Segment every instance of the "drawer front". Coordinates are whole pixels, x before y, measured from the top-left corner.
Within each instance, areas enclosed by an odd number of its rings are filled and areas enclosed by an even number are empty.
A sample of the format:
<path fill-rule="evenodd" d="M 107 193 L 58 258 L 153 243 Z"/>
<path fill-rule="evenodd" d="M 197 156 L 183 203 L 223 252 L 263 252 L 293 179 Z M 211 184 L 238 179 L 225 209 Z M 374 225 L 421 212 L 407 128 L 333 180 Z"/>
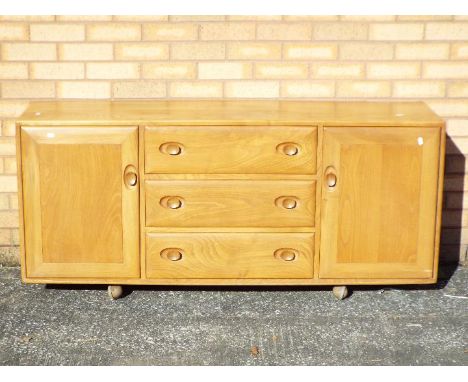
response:
<path fill-rule="evenodd" d="M 150 173 L 224 174 L 316 174 L 317 127 L 241 126 L 183 126 L 145 127 L 145 172 Z"/>
<path fill-rule="evenodd" d="M 148 278 L 156 278 L 160 279 L 171 278 L 220 278 L 313 278 L 313 263 L 314 233 L 148 233 L 146 237 L 146 274 Z"/>
<path fill-rule="evenodd" d="M 315 218 L 315 192 L 316 186 L 314 181 L 292 180 L 288 181 L 258 180 L 147 180 L 145 184 L 146 190 L 146 225 L 156 227 L 313 227 Z"/>

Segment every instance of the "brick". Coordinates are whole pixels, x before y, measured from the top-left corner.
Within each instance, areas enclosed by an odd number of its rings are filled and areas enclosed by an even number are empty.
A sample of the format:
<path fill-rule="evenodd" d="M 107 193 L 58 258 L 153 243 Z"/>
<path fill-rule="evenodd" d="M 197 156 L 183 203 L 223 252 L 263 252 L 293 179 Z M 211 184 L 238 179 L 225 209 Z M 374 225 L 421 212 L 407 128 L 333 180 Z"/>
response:
<path fill-rule="evenodd" d="M 0 99 L 0 119 L 15 118 L 19 116 L 25 111 L 29 104 L 29 101 L 4 100 Z M 7 121 L 2 121 L 6 123 Z"/>
<path fill-rule="evenodd" d="M 113 83 L 113 96 L 116 98 L 160 98 L 166 96 L 166 86 L 165 82 L 159 81 L 136 81 L 128 82 L 121 81 Z"/>
<path fill-rule="evenodd" d="M 363 23 L 318 23 L 314 25 L 313 35 L 315 40 L 363 40 L 367 39 L 368 28 L 367 24 Z"/>
<path fill-rule="evenodd" d="M 338 79 L 355 78 L 359 78 L 363 77 L 364 71 L 364 65 L 359 63 L 312 63 L 311 66 L 311 78 L 330 79 Z"/>
<path fill-rule="evenodd" d="M 223 86 L 222 82 L 207 81 L 205 82 L 174 82 L 170 83 L 169 94 L 172 97 L 179 98 L 218 98 L 222 97 L 223 93 Z"/>
<path fill-rule="evenodd" d="M 400 97 L 404 98 L 408 97 L 413 98 L 424 98 L 445 97 L 445 82 L 441 81 L 398 81 L 394 82 L 393 93 L 393 97 Z"/>
<path fill-rule="evenodd" d="M 2 133 L 1 135 L 6 136 L 14 137 L 16 134 L 16 129 L 15 120 L 3 120 Z"/>
<path fill-rule="evenodd" d="M 459 229 L 459 228 L 454 229 L 446 228 L 447 229 L 442 229 L 441 234 L 441 244 L 457 244 L 462 243 L 464 244 L 468 242 L 468 229 L 466 228 Z"/>
<path fill-rule="evenodd" d="M 16 148 L 14 139 L 8 138 L 1 138 L 0 141 L 0 156 L 15 155 L 16 151 Z"/>
<path fill-rule="evenodd" d="M 396 17 L 397 16 L 389 15 L 341 15 L 339 20 L 346 21 L 360 21 L 371 22 L 390 21 L 394 21 Z"/>
<path fill-rule="evenodd" d="M 143 40 L 196 40 L 198 37 L 198 25 L 191 23 L 180 23 L 172 24 L 169 23 L 165 24 L 153 24 L 143 25 Z"/>
<path fill-rule="evenodd" d="M 468 62 L 444 62 L 438 63 L 424 63 L 423 68 L 423 78 L 434 78 L 455 79 L 468 78 Z"/>
<path fill-rule="evenodd" d="M 36 79 L 80 79 L 84 78 L 85 69 L 83 63 L 33 63 L 30 70 L 31 78 Z"/>
<path fill-rule="evenodd" d="M 4 158 L 4 173 L 7 174 L 16 174 L 17 172 L 17 168 L 16 157 L 8 157 Z"/>
<path fill-rule="evenodd" d="M 2 15 L 4 16 L 0 16 L 0 21 L 29 21 L 27 22 L 36 21 L 53 21 L 55 20 L 55 16 L 51 15 L 36 15 L 32 16 L 22 15 Z"/>
<path fill-rule="evenodd" d="M 451 53 L 450 57 L 451 59 L 455 59 L 468 60 L 468 43 L 455 43 L 451 45 Z"/>
<path fill-rule="evenodd" d="M 225 16 L 212 15 L 198 15 L 194 16 L 186 15 L 178 15 L 176 16 L 169 16 L 169 20 L 172 21 L 176 22 L 195 21 L 223 21 L 225 20 Z"/>
<path fill-rule="evenodd" d="M 2 23 L 4 24 L 0 24 L 0 41 L 11 41 L 24 40 L 28 40 L 28 28 L 26 24 L 6 23 Z"/>
<path fill-rule="evenodd" d="M 369 40 L 393 40 L 397 41 L 408 40 L 422 40 L 424 36 L 424 24 L 416 23 L 406 23 L 398 24 L 390 23 L 388 24 L 371 24 L 369 31 Z"/>
<path fill-rule="evenodd" d="M 115 58 L 118 60 L 161 60 L 169 58 L 169 47 L 167 44 L 155 43 L 123 43 L 121 44 L 115 44 Z"/>
<path fill-rule="evenodd" d="M 13 82 L 3 82 L 2 85 L 2 94 L 1 92 L 3 98 L 47 98 L 55 98 L 55 85 L 53 81 L 15 81 Z"/>
<path fill-rule="evenodd" d="M 449 136 L 468 136 L 468 119 L 452 119 L 446 121 L 446 131 Z"/>
<path fill-rule="evenodd" d="M 395 51 L 395 58 L 402 60 L 441 60 L 449 58 L 449 45 L 442 43 L 397 43 Z"/>
<path fill-rule="evenodd" d="M 316 22 L 325 21 L 337 21 L 339 20 L 339 16 L 329 15 L 289 15 L 287 16 L 283 16 L 283 20 L 286 21 L 318 21 Z"/>
<path fill-rule="evenodd" d="M 424 102 L 426 102 L 430 108 L 434 110 L 438 114 L 442 117 L 466 117 L 468 114 L 468 100 L 437 100 L 439 101 L 432 100 L 428 100 Z"/>
<path fill-rule="evenodd" d="M 341 43 L 339 51 L 339 58 L 347 60 L 388 60 L 393 58 L 393 48 L 392 44 L 384 43 Z"/>
<path fill-rule="evenodd" d="M 0 193 L 0 210 L 5 210 L 9 209 L 9 195 L 6 193 Z"/>
<path fill-rule="evenodd" d="M 337 97 L 362 98 L 367 98 L 371 97 L 376 98 L 385 97 L 389 97 L 391 93 L 391 87 L 389 82 L 383 81 L 341 81 L 337 83 Z"/>
<path fill-rule="evenodd" d="M 449 154 L 460 154 L 460 153 L 465 155 L 468 154 L 468 137 L 449 137 L 451 138 L 447 140 L 446 145 L 446 153 Z"/>
<path fill-rule="evenodd" d="M 281 43 L 266 43 L 248 42 L 243 43 L 227 43 L 227 59 L 247 59 L 270 60 L 274 60 L 281 59 Z"/>
<path fill-rule="evenodd" d="M 444 228 L 449 227 L 453 228 L 458 227 L 466 227 L 468 222 L 468 210 L 446 210 L 442 212 L 442 225 Z M 445 190 L 445 185 L 444 188 Z"/>
<path fill-rule="evenodd" d="M 18 246 L 20 245 L 19 234 L 19 229 L 11 229 L 11 235 L 12 245 L 14 246 Z M 19 252 L 17 252 L 16 255 L 14 255 L 16 258 L 16 262 L 14 263 L 18 264 L 20 263 L 19 256 Z"/>
<path fill-rule="evenodd" d="M 367 63 L 367 77 L 373 79 L 396 79 L 415 78 L 419 78 L 420 74 L 420 63 L 412 63 L 391 62 L 387 63 Z"/>
<path fill-rule="evenodd" d="M 59 45 L 59 59 L 65 61 L 92 61 L 113 60 L 113 45 L 109 43 L 86 43 L 80 44 L 67 43 Z"/>
<path fill-rule="evenodd" d="M 335 94 L 335 86 L 333 81 L 288 81 L 282 83 L 281 88 L 281 97 L 302 98 L 318 98 L 333 97 Z"/>
<path fill-rule="evenodd" d="M 255 39 L 255 24 L 251 23 L 206 23 L 201 25 L 200 30 L 200 40 L 251 40 Z"/>
<path fill-rule="evenodd" d="M 463 81 L 456 81 L 458 82 L 450 83 L 448 85 L 448 95 L 449 97 L 453 97 L 468 98 L 468 83 L 467 81 L 461 82 Z M 466 133 L 468 136 L 468 125 L 466 129 Z"/>
<path fill-rule="evenodd" d="M 0 62 L 0 79 L 28 79 L 28 65 L 23 63 L 10 63 Z"/>
<path fill-rule="evenodd" d="M 468 23 L 458 22 L 454 22 L 432 23 L 430 22 L 426 24 L 426 40 L 468 40 Z"/>
<path fill-rule="evenodd" d="M 51 61 L 56 60 L 57 54 L 56 45 L 51 43 L 6 43 L 2 45 L 2 59 L 8 61 Z"/>
<path fill-rule="evenodd" d="M 0 229 L 0 246 L 7 246 L 11 245 L 11 230 L 9 229 L 2 229 L 4 228 Z"/>
<path fill-rule="evenodd" d="M 461 154 L 456 154 L 458 155 L 446 155 L 445 160 L 445 173 L 448 174 L 463 174 L 467 172 L 468 172 L 468 170 L 465 156 Z M 449 136 L 446 141 L 450 140 Z"/>
<path fill-rule="evenodd" d="M 18 210 L 18 194 L 14 193 L 16 194 L 10 194 L 10 209 L 13 210 Z"/>
<path fill-rule="evenodd" d="M 289 44 L 284 44 L 284 58 L 289 59 L 305 60 L 318 59 L 335 59 L 337 54 L 337 49 L 336 44 L 306 43 L 300 44 L 293 43 Z"/>
<path fill-rule="evenodd" d="M 31 41 L 83 41 L 85 38 L 85 28 L 83 24 L 30 24 L 30 37 Z"/>
<path fill-rule="evenodd" d="M 171 59 L 190 60 L 202 60 L 225 59 L 225 43 L 213 43 L 203 42 L 201 43 L 176 43 L 171 46 Z"/>
<path fill-rule="evenodd" d="M 258 15 L 254 16 L 246 15 L 234 15 L 232 16 L 227 16 L 227 20 L 230 21 L 280 21 L 282 20 L 282 16 L 278 15 Z"/>
<path fill-rule="evenodd" d="M 139 24 L 125 23 L 104 23 L 102 24 L 92 24 L 88 25 L 86 30 L 87 40 L 92 41 L 136 41 L 141 39 L 141 27 Z"/>
<path fill-rule="evenodd" d="M 93 99 L 110 98 L 111 92 L 110 84 L 108 82 L 88 81 L 62 81 L 57 83 L 57 95 L 59 98 L 82 99 L 91 98 Z"/>
<path fill-rule="evenodd" d="M 468 177 L 466 174 L 458 175 L 448 174 L 444 176 L 444 192 L 453 191 L 467 191 L 468 189 Z"/>
<path fill-rule="evenodd" d="M 168 21 L 169 17 L 170 16 L 164 15 L 117 15 L 112 18 L 116 21 L 120 21 L 139 22 L 153 22 L 164 21 Z"/>
<path fill-rule="evenodd" d="M 451 20 L 453 16 L 432 15 L 399 15 L 397 17 L 399 21 L 436 21 Z"/>
<path fill-rule="evenodd" d="M 142 78 L 155 79 L 192 79 L 196 78 L 196 63 L 172 62 L 165 62 L 163 63 L 143 63 L 141 68 Z"/>
<path fill-rule="evenodd" d="M 252 74 L 252 65 L 249 63 L 221 62 L 207 62 L 203 63 L 198 63 L 198 78 L 203 79 L 242 79 L 251 78 Z"/>
<path fill-rule="evenodd" d="M 0 192 L 17 192 L 17 178 L 16 176 L 6 175 L 1 175 L 0 178 Z"/>
<path fill-rule="evenodd" d="M 259 24 L 257 27 L 257 40 L 274 40 L 276 41 L 281 40 L 311 40 L 312 36 L 312 25 L 308 23 L 267 23 L 263 24 Z"/>
<path fill-rule="evenodd" d="M 56 17 L 56 21 L 62 22 L 79 21 L 110 21 L 112 20 L 112 16 L 100 15 L 57 15 Z"/>
<path fill-rule="evenodd" d="M 275 81 L 234 81 L 232 82 L 227 82 L 225 85 L 225 96 L 229 98 L 275 98 L 279 97 L 279 83 Z"/>
<path fill-rule="evenodd" d="M 135 79 L 139 78 L 139 65 L 136 63 L 86 63 L 86 74 L 88 79 Z"/>
<path fill-rule="evenodd" d="M 19 224 L 19 216 L 18 211 L 3 211 L 0 215 L 0 228 L 17 228 Z M 11 177 L 4 176 L 0 176 L 0 184 L 5 178 L 9 178 Z M 15 181 L 15 185 L 16 183 L 16 176 L 12 176 L 11 179 L 12 177 Z"/>
<path fill-rule="evenodd" d="M 460 192 L 449 192 L 445 194 L 445 199 L 444 208 L 447 209 L 456 209 L 458 210 L 463 209 L 467 209 L 468 207 L 468 194 Z"/>
<path fill-rule="evenodd" d="M 293 79 L 308 78 L 308 64 L 304 63 L 274 63 L 264 62 L 255 64 L 255 78 L 264 79 Z"/>

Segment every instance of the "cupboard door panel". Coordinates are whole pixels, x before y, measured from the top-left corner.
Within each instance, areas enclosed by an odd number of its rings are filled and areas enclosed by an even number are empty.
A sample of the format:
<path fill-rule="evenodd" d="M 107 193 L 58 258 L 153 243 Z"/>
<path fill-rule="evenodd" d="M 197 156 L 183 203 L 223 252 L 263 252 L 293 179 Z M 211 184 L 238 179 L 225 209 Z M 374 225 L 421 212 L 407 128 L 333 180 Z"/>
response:
<path fill-rule="evenodd" d="M 433 273 L 440 134 L 439 128 L 324 128 L 322 210 L 322 226 L 320 260 L 320 278 L 431 278 Z"/>
<path fill-rule="evenodd" d="M 109 128 L 99 127 L 88 128 L 82 127 L 76 128 L 46 127 L 34 128 L 22 127 L 21 132 L 25 231 L 26 273 L 28 277 L 139 277 L 139 216 L 138 186 L 126 186 L 124 174 L 128 165 L 138 168 L 138 136 L 136 127 Z"/>

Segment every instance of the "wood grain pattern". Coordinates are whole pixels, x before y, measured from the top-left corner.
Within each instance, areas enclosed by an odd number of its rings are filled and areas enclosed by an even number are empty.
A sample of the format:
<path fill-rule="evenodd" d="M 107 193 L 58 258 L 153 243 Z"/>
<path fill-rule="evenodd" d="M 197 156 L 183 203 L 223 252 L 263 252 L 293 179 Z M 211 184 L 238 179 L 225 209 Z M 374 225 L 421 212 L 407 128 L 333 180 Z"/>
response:
<path fill-rule="evenodd" d="M 315 125 L 319 124 L 345 126 L 439 126 L 444 122 L 422 102 L 329 102 L 307 101 L 251 100 L 173 100 L 167 101 L 159 100 L 117 101 L 94 100 L 90 101 L 43 101 L 31 102 L 28 108 L 18 121 L 24 125 L 44 125 L 49 124 L 68 125 L 128 125 L 137 124 L 160 125 L 260 125 Z"/>
<path fill-rule="evenodd" d="M 324 134 L 324 177 L 330 167 L 337 173 L 337 185 L 331 189 L 324 181 L 322 188 L 322 228 L 320 274 L 321 278 L 357 277 L 362 278 L 400 278 L 433 277 L 434 237 L 440 136 L 438 129 L 367 129 L 326 128 Z"/>
<path fill-rule="evenodd" d="M 107 129 L 99 128 L 84 128 L 64 129 L 59 127 L 21 128 L 24 197 L 26 270 L 29 277 L 100 277 L 104 276 L 123 277 L 139 276 L 138 203 L 138 187 L 128 188 L 124 185 L 122 175 L 127 164 L 138 166 L 137 147 L 138 143 L 137 128 L 133 127 Z"/>
<path fill-rule="evenodd" d="M 145 184 L 146 202 L 146 226 L 161 227 L 313 227 L 315 219 L 315 181 L 305 181 L 231 180 L 147 180 Z M 164 203 L 166 197 L 174 197 L 180 199 L 182 204 L 180 208 L 172 209 Z M 288 200 L 297 200 L 296 208 L 290 209 L 284 208 L 281 203 L 282 197 Z"/>
<path fill-rule="evenodd" d="M 436 282 L 441 213 L 444 147 L 445 141 L 443 121 L 419 102 L 203 101 L 89 101 L 33 102 L 18 122 L 17 139 L 22 255 L 22 277 L 25 282 L 46 283 L 189 285 L 294 285 L 423 284 Z M 126 188 L 122 174 L 130 163 L 138 173 L 138 186 Z M 181 208 L 167 209 L 159 202 L 168 195 L 183 198 Z M 329 171 L 337 177 L 336 186 L 329 188 L 324 180 Z M 173 141 L 182 143 L 183 151 L 178 156 L 178 148 L 170 146 L 160 151 L 160 146 Z M 296 148 L 289 143 L 299 144 L 301 156 L 286 156 L 283 152 L 294 153 Z M 281 257 L 274 251 L 298 249 L 299 257 L 288 252 Z M 280 206 L 294 206 L 293 200 L 282 200 L 281 195 L 299 201 L 297 208 L 288 209 Z M 171 252 L 163 251 L 169 248 L 182 249 L 182 259 Z"/>
<path fill-rule="evenodd" d="M 285 233 L 281 234 L 269 233 L 187 233 L 183 234 L 163 233 L 157 234 L 149 233 L 146 238 L 147 256 L 146 274 L 148 278 L 235 278 L 239 279 L 258 278 L 313 278 L 313 257 L 314 239 L 312 233 L 295 234 Z M 178 261 L 171 261 L 161 256 L 161 252 L 168 248 L 176 248 L 181 250 L 182 258 Z M 296 258 L 291 261 L 286 261 L 274 256 L 277 249 L 291 249 L 297 252 Z"/>
<path fill-rule="evenodd" d="M 159 127 L 145 127 L 145 169 L 146 173 L 173 174 L 210 174 L 214 173 L 229 174 L 254 174 L 258 173 L 275 174 L 314 174 L 316 170 L 317 128 L 311 127 L 259 126 L 255 127 L 247 126 L 223 126 L 203 127 L 159 126 Z M 180 152 L 173 155 L 168 154 L 165 149 L 169 143 L 174 146 L 180 145 Z M 297 153 L 289 153 L 286 148 L 293 146 L 297 148 Z"/>

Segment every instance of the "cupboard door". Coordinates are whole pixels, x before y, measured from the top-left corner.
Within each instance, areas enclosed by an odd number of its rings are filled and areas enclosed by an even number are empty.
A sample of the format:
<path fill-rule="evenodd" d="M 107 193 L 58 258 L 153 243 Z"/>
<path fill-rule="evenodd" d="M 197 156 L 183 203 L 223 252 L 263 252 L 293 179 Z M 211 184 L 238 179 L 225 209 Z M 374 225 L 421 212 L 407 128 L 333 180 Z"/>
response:
<path fill-rule="evenodd" d="M 433 273 L 436 217 L 436 208 L 439 161 L 440 128 L 340 128 L 324 128 L 321 241 L 320 258 L 320 278 L 431 278 Z"/>
<path fill-rule="evenodd" d="M 139 195 L 137 182 L 138 166 L 138 127 L 21 127 L 22 168 L 26 270 L 27 278 L 124 278 L 139 277 Z"/>

